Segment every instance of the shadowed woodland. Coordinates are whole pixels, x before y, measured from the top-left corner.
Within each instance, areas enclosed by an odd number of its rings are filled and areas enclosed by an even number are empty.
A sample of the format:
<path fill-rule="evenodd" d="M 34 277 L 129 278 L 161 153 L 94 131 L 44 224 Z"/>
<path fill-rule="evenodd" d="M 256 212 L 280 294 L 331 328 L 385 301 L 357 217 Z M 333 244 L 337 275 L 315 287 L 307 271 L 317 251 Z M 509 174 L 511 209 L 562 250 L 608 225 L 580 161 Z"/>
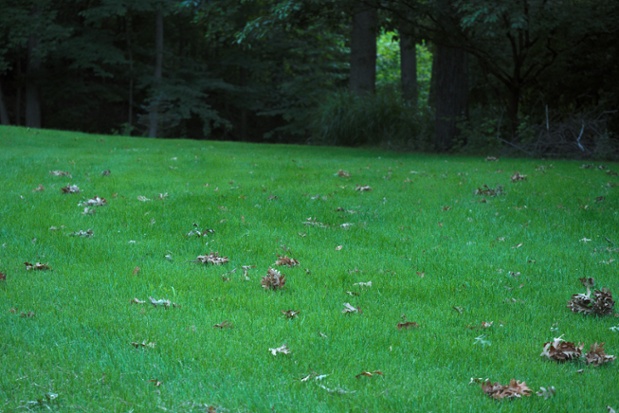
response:
<path fill-rule="evenodd" d="M 359 146 L 368 145 L 419 151 L 509 153 L 521 155 L 614 158 L 619 152 L 619 104 L 618 3 L 598 0 L 571 2 L 552 0 L 493 1 L 469 0 L 303 0 L 206 1 L 152 0 L 0 0 L 0 124 L 138 136 Z"/>

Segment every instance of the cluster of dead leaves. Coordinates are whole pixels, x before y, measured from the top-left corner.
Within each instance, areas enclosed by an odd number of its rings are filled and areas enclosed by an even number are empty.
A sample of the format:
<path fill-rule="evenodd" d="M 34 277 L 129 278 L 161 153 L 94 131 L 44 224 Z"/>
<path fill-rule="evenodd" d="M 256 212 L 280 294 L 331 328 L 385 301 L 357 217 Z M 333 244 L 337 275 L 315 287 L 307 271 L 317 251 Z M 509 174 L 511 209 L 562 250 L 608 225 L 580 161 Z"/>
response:
<path fill-rule="evenodd" d="M 204 264 L 221 265 L 226 263 L 229 261 L 228 257 L 221 256 L 220 257 L 218 252 L 212 252 L 208 253 L 210 254 L 200 255 L 196 258 L 195 262 Z"/>
<path fill-rule="evenodd" d="M 9 312 L 13 314 L 17 314 L 19 313 L 19 316 L 22 318 L 31 318 L 35 317 L 35 312 L 31 311 L 26 312 L 18 312 L 20 311 L 16 308 L 14 307 L 9 309 Z"/>
<path fill-rule="evenodd" d="M 37 262 L 33 264 L 29 262 L 24 262 L 24 263 L 26 270 L 31 270 L 40 271 L 49 270 L 51 269 L 49 265 L 43 263 Z"/>
<path fill-rule="evenodd" d="M 155 307 L 165 307 L 163 308 L 168 309 L 171 307 L 176 308 L 180 308 L 179 304 L 175 303 L 168 299 L 156 299 L 152 297 L 148 297 L 151 304 Z M 135 304 L 140 305 L 144 304 L 147 302 L 145 300 L 141 300 L 136 297 L 131 300 L 130 301 L 131 304 Z"/>
<path fill-rule="evenodd" d="M 286 281 L 286 276 L 279 271 L 270 267 L 267 271 L 267 275 L 261 279 L 261 283 L 262 287 L 268 290 L 276 290 L 284 288 Z"/>
<path fill-rule="evenodd" d="M 576 344 L 572 342 L 564 341 L 561 336 L 552 341 L 544 344 L 543 352 L 539 355 L 549 359 L 560 362 L 573 361 L 580 360 L 583 355 L 582 351 L 584 347 L 583 343 Z M 604 343 L 598 343 L 596 342 L 590 346 L 590 350 L 584 355 L 585 363 L 589 365 L 599 366 L 614 361 L 616 357 L 612 355 L 606 355 L 604 348 Z"/>
<path fill-rule="evenodd" d="M 78 193 L 80 192 L 80 188 L 76 185 L 72 184 L 68 184 L 67 186 L 61 188 L 62 193 L 67 194 Z"/>
<path fill-rule="evenodd" d="M 278 257 L 274 265 L 280 266 L 284 266 L 293 267 L 299 265 L 299 262 L 295 259 L 289 257 L 285 255 L 283 256 L 279 256 L 278 254 Z"/>
<path fill-rule="evenodd" d="M 500 195 L 504 193 L 503 187 L 499 185 L 495 188 L 491 188 L 487 186 L 489 185 L 484 184 L 483 187 L 480 187 L 475 190 L 475 194 L 478 195 L 489 196 L 494 197 Z"/>
<path fill-rule="evenodd" d="M 497 382 L 493 383 L 489 380 L 484 381 L 481 386 L 485 394 L 494 399 L 517 398 L 532 396 L 532 391 L 526 384 L 526 382 L 513 379 L 511 379 L 508 385 L 502 385 Z"/>
<path fill-rule="evenodd" d="M 590 289 L 594 287 L 595 281 L 593 278 L 580 278 L 580 281 L 587 289 L 586 293 L 573 294 L 566 306 L 576 313 L 581 313 L 585 315 L 590 315 L 603 316 L 612 314 L 614 307 L 614 302 L 611 291 L 606 288 L 602 288 L 601 290 L 593 290 L 593 298 Z"/>

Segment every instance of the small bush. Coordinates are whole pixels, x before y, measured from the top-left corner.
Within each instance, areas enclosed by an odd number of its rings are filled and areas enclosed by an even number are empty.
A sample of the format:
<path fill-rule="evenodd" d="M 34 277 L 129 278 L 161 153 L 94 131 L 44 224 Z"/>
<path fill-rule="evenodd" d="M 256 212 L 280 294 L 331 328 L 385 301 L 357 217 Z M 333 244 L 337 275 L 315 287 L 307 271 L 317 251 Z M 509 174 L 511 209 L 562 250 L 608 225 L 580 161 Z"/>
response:
<path fill-rule="evenodd" d="M 338 91 L 325 98 L 323 102 L 314 111 L 311 122 L 312 142 L 320 144 L 350 146 L 373 145 L 380 145 L 392 147 L 401 147 L 413 150 L 428 150 L 431 146 L 429 127 L 431 125 L 429 113 L 418 111 L 403 101 L 396 91 L 383 90 L 373 95 L 358 96 L 346 91 Z"/>

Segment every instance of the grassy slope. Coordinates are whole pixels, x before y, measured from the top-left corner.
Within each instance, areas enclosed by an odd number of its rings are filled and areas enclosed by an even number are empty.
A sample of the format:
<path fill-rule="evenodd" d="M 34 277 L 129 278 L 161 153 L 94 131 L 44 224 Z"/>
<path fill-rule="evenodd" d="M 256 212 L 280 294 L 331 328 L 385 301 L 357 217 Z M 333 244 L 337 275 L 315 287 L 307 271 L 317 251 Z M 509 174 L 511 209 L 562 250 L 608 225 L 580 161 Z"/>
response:
<path fill-rule="evenodd" d="M 608 329 L 619 324 L 617 317 L 589 318 L 569 312 L 565 305 L 572 293 L 584 292 L 577 278 L 592 275 L 598 284 L 619 292 L 617 249 L 619 245 L 619 178 L 599 169 L 581 169 L 577 161 L 502 160 L 490 163 L 478 158 L 440 157 L 345 149 L 137 139 L 9 128 L 0 128 L 0 157 L 5 199 L 0 206 L 0 269 L 8 278 L 0 286 L 0 412 L 21 411 L 35 401 L 60 411 L 154 411 L 156 406 L 176 411 L 204 411 L 207 404 L 224 411 L 604 411 L 607 404 L 619 409 L 617 362 L 597 368 L 578 363 L 558 364 L 540 359 L 543 343 L 562 334 L 568 341 L 605 342 L 608 354 L 619 354 L 619 334 Z M 508 402 L 494 402 L 468 382 L 471 377 L 488 377 L 494 381 L 525 380 L 535 391 L 541 386 L 556 386 L 557 396 L 549 400 L 534 397 Z M 288 279 L 284 292 L 263 291 L 259 281 L 280 254 L 300 260 L 299 267 L 281 269 Z M 224 267 L 204 267 L 190 261 L 213 250 L 231 259 Z M 150 296 L 170 299 L 182 306 L 170 310 L 128 303 L 134 297 L 145 300 Z M 92 215 L 82 215 L 78 202 L 99 195 L 110 202 Z M 505 195 L 483 199 L 473 191 L 484 184 L 505 187 Z M 53 272 L 28 272 L 22 262 L 48 262 Z M 186 238 L 193 224 L 216 231 L 205 238 Z M 420 328 L 403 332 L 395 328 L 403 314 Z M 293 354 L 273 357 L 267 349 L 287 343 Z M 80 186 L 81 194 L 62 195 L 60 188 L 70 183 Z M 345 301 L 363 309 L 363 314 L 341 314 Z M 298 381 L 311 372 L 330 375 L 322 381 Z M 156 348 L 135 349 L 130 342 L 156 341 Z M 93 229 L 94 238 L 71 237 L 70 232 Z M 382 370 L 384 376 L 354 378 L 363 371 Z M 287 321 L 280 310 L 301 310 L 299 317 Z M 70 170 L 72 178 L 50 176 L 49 170 Z M 235 328 L 219 330 L 211 326 L 227 319 Z M 529 179 L 511 184 L 510 177 L 517 170 Z M 319 386 L 355 392 L 343 395 L 331 394 Z M 240 266 L 255 265 L 246 281 Z M 356 184 L 372 186 L 372 192 L 355 191 Z M 351 178 L 335 176 L 338 169 L 350 171 Z M 485 321 L 494 323 L 490 329 L 473 328 Z M 310 216 L 327 227 L 305 224 Z M 373 286 L 361 289 L 353 283 L 370 281 Z M 30 319 L 18 315 L 30 310 L 37 314 Z M 47 392 L 59 395 L 54 401 L 44 400 Z M 480 335 L 489 345 L 474 344 Z M 619 170 L 618 164 L 605 164 L 611 170 Z M 44 192 L 31 191 L 42 183 Z"/>

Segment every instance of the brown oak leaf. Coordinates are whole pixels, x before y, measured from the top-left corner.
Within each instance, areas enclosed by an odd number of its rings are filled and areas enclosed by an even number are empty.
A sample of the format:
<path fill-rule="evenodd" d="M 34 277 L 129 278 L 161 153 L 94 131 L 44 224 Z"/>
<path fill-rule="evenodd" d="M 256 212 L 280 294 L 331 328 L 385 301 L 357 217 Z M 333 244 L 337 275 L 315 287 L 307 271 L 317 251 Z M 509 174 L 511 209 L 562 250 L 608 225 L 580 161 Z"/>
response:
<path fill-rule="evenodd" d="M 401 330 L 403 329 L 407 329 L 418 328 L 419 326 L 420 325 L 416 322 L 407 321 L 405 322 L 401 322 L 397 324 L 397 329 Z"/>
<path fill-rule="evenodd" d="M 227 263 L 229 261 L 228 257 L 219 256 L 219 252 L 211 252 L 208 254 L 204 255 L 200 255 L 196 258 L 196 262 L 205 264 L 220 265 Z"/>
<path fill-rule="evenodd" d="M 49 270 L 51 269 L 48 264 L 45 264 L 37 262 L 34 264 L 28 262 L 24 262 L 24 264 L 26 268 L 26 270 Z"/>
<path fill-rule="evenodd" d="M 286 276 L 277 270 L 272 268 L 269 268 L 266 276 L 262 278 L 261 283 L 263 288 L 272 290 L 276 290 L 284 288 L 286 281 Z"/>
<path fill-rule="evenodd" d="M 563 362 L 582 357 L 582 351 L 584 344 L 580 343 L 579 345 L 563 340 L 560 336 L 551 342 L 544 343 L 543 352 L 539 355 L 559 362 Z"/>
<path fill-rule="evenodd" d="M 299 265 L 299 263 L 297 260 L 284 255 L 285 256 L 279 256 L 278 254 L 278 258 L 274 265 L 282 266 L 286 266 L 293 267 Z"/>
<path fill-rule="evenodd" d="M 355 376 L 357 379 L 363 377 L 368 377 L 379 376 L 383 376 L 383 372 L 379 371 L 380 370 L 376 370 L 374 371 L 363 371 Z"/>
<path fill-rule="evenodd" d="M 595 366 L 597 366 L 614 361 L 617 358 L 613 355 L 606 355 L 604 348 L 604 343 L 599 343 L 595 342 L 597 343 L 592 344 L 589 351 L 585 355 L 585 362 L 588 364 L 592 364 Z"/>
<path fill-rule="evenodd" d="M 68 185 L 66 186 L 61 188 L 62 193 L 66 194 L 73 193 L 79 193 L 80 191 L 79 187 L 76 185 Z"/>
<path fill-rule="evenodd" d="M 532 391 L 526 384 L 524 381 L 521 382 L 511 378 L 509 385 L 502 385 L 498 382 L 492 383 L 488 380 L 482 384 L 482 390 L 490 397 L 495 399 L 514 398 L 519 398 L 523 396 L 531 396 Z"/>
<path fill-rule="evenodd" d="M 291 352 L 287 346 L 286 344 L 285 344 L 281 346 L 276 348 L 269 348 L 269 350 L 273 356 L 275 356 L 279 354 L 289 355 Z"/>
<path fill-rule="evenodd" d="M 566 306 L 576 313 L 582 313 L 586 315 L 594 315 L 603 316 L 612 314 L 614 306 L 614 302 L 611 291 L 605 287 L 601 290 L 595 290 L 592 298 L 590 288 L 587 288 L 587 293 L 574 294 L 568 302 Z"/>
<path fill-rule="evenodd" d="M 300 312 L 301 311 L 295 310 L 290 309 L 288 310 L 281 310 L 281 313 L 288 319 L 292 319 L 297 317 Z"/>

